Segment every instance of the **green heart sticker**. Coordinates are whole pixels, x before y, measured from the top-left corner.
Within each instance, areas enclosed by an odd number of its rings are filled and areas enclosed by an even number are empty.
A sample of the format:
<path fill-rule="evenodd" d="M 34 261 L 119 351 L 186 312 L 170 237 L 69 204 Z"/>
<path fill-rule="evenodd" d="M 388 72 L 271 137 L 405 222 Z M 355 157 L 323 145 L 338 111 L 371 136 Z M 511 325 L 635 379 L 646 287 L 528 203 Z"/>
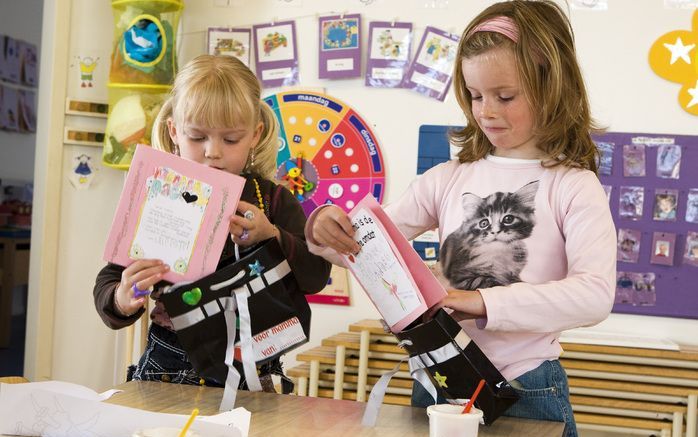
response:
<path fill-rule="evenodd" d="M 187 291 L 182 294 L 182 299 L 187 305 L 193 306 L 197 304 L 200 300 L 202 296 L 201 288 L 196 287 L 194 289 Z"/>

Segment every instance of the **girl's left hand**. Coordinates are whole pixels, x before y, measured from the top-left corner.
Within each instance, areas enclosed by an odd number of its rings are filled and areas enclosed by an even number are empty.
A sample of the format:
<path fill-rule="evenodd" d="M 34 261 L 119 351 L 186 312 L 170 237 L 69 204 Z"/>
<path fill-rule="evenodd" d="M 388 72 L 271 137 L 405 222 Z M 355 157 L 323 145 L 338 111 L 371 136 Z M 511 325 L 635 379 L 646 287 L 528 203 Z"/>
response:
<path fill-rule="evenodd" d="M 229 230 L 232 240 L 237 244 L 241 246 L 250 246 L 258 242 L 274 237 L 278 238 L 279 232 L 277 228 L 269 221 L 264 212 L 254 205 L 248 202 L 240 201 L 236 211 L 242 215 L 235 215 L 231 217 L 229 225 Z"/>
<path fill-rule="evenodd" d="M 483 298 L 478 290 L 468 291 L 453 289 L 447 290 L 447 296 L 431 308 L 426 314 L 427 319 L 431 319 L 438 309 L 442 308 L 447 308 L 454 311 L 450 314 L 457 322 L 464 320 L 485 317 L 487 313 Z"/>

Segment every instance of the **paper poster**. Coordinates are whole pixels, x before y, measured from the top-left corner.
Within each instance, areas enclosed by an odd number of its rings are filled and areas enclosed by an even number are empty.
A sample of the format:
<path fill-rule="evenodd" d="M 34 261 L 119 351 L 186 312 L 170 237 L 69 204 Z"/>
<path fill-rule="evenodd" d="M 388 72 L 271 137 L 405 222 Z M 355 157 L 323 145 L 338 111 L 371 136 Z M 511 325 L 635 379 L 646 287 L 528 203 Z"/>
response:
<path fill-rule="evenodd" d="M 698 223 L 698 188 L 693 189 L 689 189 L 687 198 L 686 207 L 685 221 L 691 223 Z"/>
<path fill-rule="evenodd" d="M 355 231 L 355 239 L 359 244 L 361 248 L 358 254 L 346 257 L 346 263 L 355 275 L 389 326 L 394 326 L 424 304 L 420 298 L 420 294 L 405 267 L 397 257 L 382 231 L 378 226 L 375 217 L 365 209 L 360 209 L 352 216 L 352 224 Z"/>
<path fill-rule="evenodd" d="M 213 28 L 208 28 L 208 40 L 207 44 L 208 50 L 208 54 L 213 55 L 219 55 L 235 57 L 242 61 L 246 66 L 250 67 L 250 53 L 251 29 L 235 28 Z"/>
<path fill-rule="evenodd" d="M 403 80 L 409 65 L 412 35 L 412 24 L 405 22 L 384 22 L 374 21 L 369 24 L 369 41 L 365 79 L 365 86 L 375 87 L 394 88 L 399 87 Z"/>
<path fill-rule="evenodd" d="M 38 61 L 37 46 L 27 42 L 21 41 L 20 48 L 20 64 L 21 62 L 20 74 L 21 82 L 26 85 L 31 86 L 36 86 L 38 82 L 38 73 L 37 69 Z"/>
<path fill-rule="evenodd" d="M 310 303 L 315 303 L 335 305 L 349 306 L 351 302 L 350 301 L 348 278 L 348 273 L 346 269 L 332 264 L 332 268 L 328 282 L 324 289 L 318 293 L 306 295 L 306 300 Z"/>
<path fill-rule="evenodd" d="M 0 86 L 0 129 L 11 131 L 18 131 L 19 127 L 19 118 L 18 109 L 19 111 L 18 93 L 17 89 L 7 86 Z"/>
<path fill-rule="evenodd" d="M 456 53 L 459 37 L 433 27 L 427 27 L 425 31 L 414 59 L 401 86 L 418 92 L 443 102 L 451 84 L 453 68 L 457 55 Z"/>
<path fill-rule="evenodd" d="M 234 214 L 245 182 L 244 178 L 138 144 L 122 193 L 104 253 L 104 260 L 125 266 L 140 258 L 159 258 L 171 267 L 162 278 L 173 283 L 188 280 L 194 280 L 215 271 L 222 248 L 228 235 L 228 219 Z"/>
<path fill-rule="evenodd" d="M 688 232 L 686 238 L 685 250 L 683 259 L 684 263 L 698 268 L 698 232 Z"/>
<path fill-rule="evenodd" d="M 361 19 L 359 14 L 319 17 L 319 79 L 338 79 L 358 77 L 361 73 L 361 50 L 360 46 L 361 40 Z"/>
<path fill-rule="evenodd" d="M 680 145 L 672 144 L 662 144 L 657 147 L 657 152 L 656 173 L 657 177 L 669 179 L 679 179 L 680 175 L 680 170 L 682 150 Z"/>
<path fill-rule="evenodd" d="M 671 266 L 673 265 L 676 237 L 676 233 L 662 232 L 654 232 L 653 236 L 651 252 L 650 263 L 655 264 Z"/>
<path fill-rule="evenodd" d="M 622 262 L 637 263 L 639 259 L 642 232 L 638 230 L 622 228 L 618 230 L 618 244 L 617 259 Z"/>
<path fill-rule="evenodd" d="M 262 24 L 253 26 L 253 35 L 255 54 L 255 62 L 257 77 L 261 80 L 264 87 L 271 87 L 290 86 L 298 84 L 299 80 L 298 61 L 296 43 L 295 21 L 287 21 L 278 23 Z"/>
<path fill-rule="evenodd" d="M 601 175 L 611 175 L 613 166 L 613 157 L 615 145 L 613 143 L 605 142 L 596 142 L 597 149 L 599 150 L 599 154 L 598 173 Z"/>
<path fill-rule="evenodd" d="M 20 41 L 8 36 L 0 35 L 0 78 L 10 82 L 18 83 L 20 80 L 21 67 L 20 56 Z"/>
<path fill-rule="evenodd" d="M 677 215 L 676 210 L 677 210 L 679 191 L 676 189 L 655 189 L 655 196 L 653 212 L 653 219 L 657 221 L 676 221 Z"/>
<path fill-rule="evenodd" d="M 19 130 L 22 132 L 36 132 L 36 95 L 33 91 L 25 90 L 20 90 L 18 93 L 18 112 Z"/>

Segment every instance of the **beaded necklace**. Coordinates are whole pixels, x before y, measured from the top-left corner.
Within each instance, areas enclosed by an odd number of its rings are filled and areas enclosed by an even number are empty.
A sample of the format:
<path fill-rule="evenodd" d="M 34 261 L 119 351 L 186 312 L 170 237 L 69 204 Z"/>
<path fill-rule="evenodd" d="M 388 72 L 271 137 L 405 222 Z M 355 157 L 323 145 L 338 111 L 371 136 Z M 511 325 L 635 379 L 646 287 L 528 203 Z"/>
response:
<path fill-rule="evenodd" d="M 252 179 L 255 185 L 255 189 L 259 207 L 263 214 L 265 211 L 265 209 L 262 196 L 261 193 L 259 184 L 256 179 L 257 178 Z"/>

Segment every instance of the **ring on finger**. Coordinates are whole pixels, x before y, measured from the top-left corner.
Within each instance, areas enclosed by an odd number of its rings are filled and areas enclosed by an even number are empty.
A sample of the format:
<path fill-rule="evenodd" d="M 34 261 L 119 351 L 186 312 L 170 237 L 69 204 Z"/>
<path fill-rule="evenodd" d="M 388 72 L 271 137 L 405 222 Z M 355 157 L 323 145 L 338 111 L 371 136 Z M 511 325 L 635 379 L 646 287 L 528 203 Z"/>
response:
<path fill-rule="evenodd" d="M 247 240 L 249 237 L 249 233 L 247 229 L 243 229 L 243 230 L 240 236 L 239 237 L 240 240 Z"/>
<path fill-rule="evenodd" d="M 151 286 L 145 289 L 141 289 L 138 287 L 136 282 L 134 282 L 132 286 L 132 289 L 134 293 L 134 298 L 139 298 L 143 296 L 145 296 L 149 294 L 153 291 L 153 287 Z"/>
<path fill-rule="evenodd" d="M 250 210 L 247 210 L 243 215 L 244 218 L 248 220 L 252 220 L 254 217 L 254 212 Z"/>

